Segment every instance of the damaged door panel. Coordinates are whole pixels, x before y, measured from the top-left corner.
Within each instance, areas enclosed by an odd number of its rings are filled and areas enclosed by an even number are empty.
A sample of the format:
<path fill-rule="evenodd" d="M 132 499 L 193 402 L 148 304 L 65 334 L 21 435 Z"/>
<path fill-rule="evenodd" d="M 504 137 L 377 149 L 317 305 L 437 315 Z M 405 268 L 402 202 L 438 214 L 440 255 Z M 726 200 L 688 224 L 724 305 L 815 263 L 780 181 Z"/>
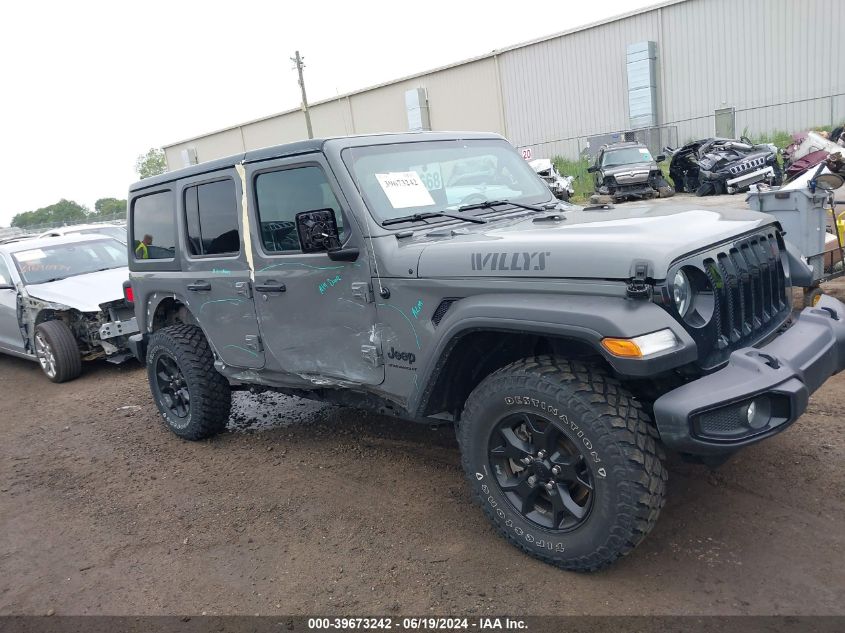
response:
<path fill-rule="evenodd" d="M 380 384 L 384 378 L 384 367 L 380 360 L 381 345 L 373 330 L 376 319 L 376 309 L 371 288 L 370 270 L 366 257 L 362 256 L 354 261 L 334 261 L 324 252 L 303 252 L 296 222 L 296 214 L 323 209 L 333 210 L 344 249 L 359 244 L 359 237 L 345 218 L 341 203 L 342 196 L 322 155 L 311 155 L 263 163 L 259 169 L 247 165 L 247 182 L 255 182 L 251 206 L 253 256 L 255 268 L 254 291 L 263 343 L 270 363 L 271 356 L 279 368 L 314 384 Z"/>
<path fill-rule="evenodd" d="M 238 211 L 238 200 L 242 199 L 242 182 L 235 169 L 231 168 L 181 182 L 178 206 L 180 222 L 184 222 L 184 240 L 181 240 L 185 258 L 183 270 L 179 273 L 191 313 L 209 337 L 216 353 L 222 362 L 230 366 L 254 369 L 264 367 L 265 355 L 259 339 L 259 332 L 246 251 L 241 245 L 242 219 Z"/>

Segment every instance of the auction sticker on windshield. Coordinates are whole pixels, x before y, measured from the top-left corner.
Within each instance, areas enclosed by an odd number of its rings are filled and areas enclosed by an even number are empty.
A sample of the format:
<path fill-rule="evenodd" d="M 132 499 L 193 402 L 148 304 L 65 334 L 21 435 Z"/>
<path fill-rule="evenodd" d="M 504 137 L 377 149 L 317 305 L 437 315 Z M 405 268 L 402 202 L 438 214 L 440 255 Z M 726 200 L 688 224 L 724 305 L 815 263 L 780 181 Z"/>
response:
<path fill-rule="evenodd" d="M 392 207 L 396 209 L 434 205 L 435 203 L 428 190 L 416 172 L 412 171 L 409 172 L 391 172 L 383 174 L 375 174 L 376 178 L 387 197 Z"/>
<path fill-rule="evenodd" d="M 432 163 L 423 165 L 410 167 L 412 172 L 416 172 L 429 191 L 433 191 L 442 189 L 444 185 L 440 165 L 439 163 Z"/>

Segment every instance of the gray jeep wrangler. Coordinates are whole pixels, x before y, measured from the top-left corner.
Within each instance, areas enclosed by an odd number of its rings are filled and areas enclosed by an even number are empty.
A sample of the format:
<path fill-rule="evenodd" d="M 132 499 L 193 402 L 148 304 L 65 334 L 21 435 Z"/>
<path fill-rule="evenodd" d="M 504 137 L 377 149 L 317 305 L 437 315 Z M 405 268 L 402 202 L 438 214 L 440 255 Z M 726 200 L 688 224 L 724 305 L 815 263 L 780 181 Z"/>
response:
<path fill-rule="evenodd" d="M 663 505 L 667 479 L 664 448 L 714 465 L 739 449 L 783 431 L 806 410 L 809 395 L 845 364 L 845 306 L 829 296 L 799 314 L 791 311 L 791 271 L 801 265 L 770 216 L 754 212 L 686 209 L 584 209 L 556 201 L 544 183 L 504 139 L 495 135 L 423 133 L 310 140 L 253 151 L 143 180 L 129 189 L 130 287 L 141 332 L 130 340 L 136 355 L 146 363 L 153 398 L 167 426 L 181 438 L 199 441 L 226 429 L 232 389 L 263 389 L 364 408 L 406 420 L 454 424 L 468 481 L 478 502 L 502 536 L 530 554 L 569 570 L 597 570 L 632 550 L 652 528 Z"/>

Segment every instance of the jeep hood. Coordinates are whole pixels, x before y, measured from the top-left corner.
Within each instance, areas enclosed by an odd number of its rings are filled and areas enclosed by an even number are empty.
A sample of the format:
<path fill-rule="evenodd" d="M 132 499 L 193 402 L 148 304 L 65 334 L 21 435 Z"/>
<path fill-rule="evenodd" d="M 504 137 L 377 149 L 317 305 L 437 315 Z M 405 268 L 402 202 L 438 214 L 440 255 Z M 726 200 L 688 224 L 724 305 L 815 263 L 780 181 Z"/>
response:
<path fill-rule="evenodd" d="M 665 207 L 627 206 L 623 208 L 586 210 L 574 206 L 572 211 L 538 213 L 509 220 L 495 220 L 486 225 L 452 226 L 442 228 L 414 241 L 423 247 L 418 266 L 419 276 L 432 278 L 477 277 L 518 277 L 627 279 L 632 276 L 632 266 L 635 261 L 648 261 L 648 277 L 663 280 L 672 262 L 690 253 L 774 223 L 774 218 L 765 214 L 737 209 L 716 210 L 695 208 L 669 210 Z M 562 220 L 545 219 L 557 214 Z"/>
<path fill-rule="evenodd" d="M 26 291 L 30 296 L 41 300 L 64 305 L 82 312 L 96 312 L 100 310 L 100 305 L 109 302 L 123 299 L 122 283 L 128 279 L 128 268 L 124 266 L 108 270 L 73 276 L 53 282 L 26 285 Z"/>

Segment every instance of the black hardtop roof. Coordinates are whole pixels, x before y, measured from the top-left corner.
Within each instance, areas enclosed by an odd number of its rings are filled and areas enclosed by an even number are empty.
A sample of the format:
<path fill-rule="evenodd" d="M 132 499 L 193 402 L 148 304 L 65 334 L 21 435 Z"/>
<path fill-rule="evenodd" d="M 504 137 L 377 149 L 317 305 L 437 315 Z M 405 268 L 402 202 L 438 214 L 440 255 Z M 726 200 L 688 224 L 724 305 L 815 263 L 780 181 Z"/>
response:
<path fill-rule="evenodd" d="M 351 147 L 432 140 L 493 139 L 503 138 L 496 133 L 458 132 L 416 132 L 414 133 L 392 133 L 331 137 L 298 141 L 249 151 L 153 176 L 134 183 L 129 188 L 130 192 L 139 191 L 184 178 L 229 168 L 237 164 L 254 162 L 271 159 L 323 151 L 324 147 L 328 142 L 340 149 Z"/>

